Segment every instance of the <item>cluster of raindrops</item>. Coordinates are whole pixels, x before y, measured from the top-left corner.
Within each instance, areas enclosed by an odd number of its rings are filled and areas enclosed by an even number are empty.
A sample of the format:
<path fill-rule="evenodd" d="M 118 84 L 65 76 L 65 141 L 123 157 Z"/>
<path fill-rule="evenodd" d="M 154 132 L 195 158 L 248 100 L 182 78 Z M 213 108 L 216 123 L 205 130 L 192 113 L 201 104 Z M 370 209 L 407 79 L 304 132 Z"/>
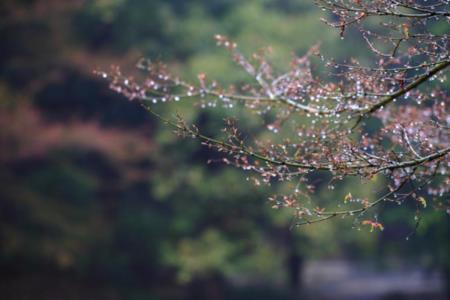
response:
<path fill-rule="evenodd" d="M 197 126 L 187 124 L 180 115 L 175 122 L 154 114 L 173 127 L 180 136 L 199 139 L 204 146 L 214 149 L 224 155 L 220 162 L 237 167 L 250 174 L 246 179 L 257 185 L 285 182 L 293 184 L 293 192 L 268 198 L 275 209 L 293 209 L 297 225 L 316 223 L 336 217 L 351 216 L 358 220 L 355 229 L 367 224 L 372 230 L 384 228 L 375 216 L 366 220 L 368 210 L 384 202 L 402 204 L 413 198 L 423 210 L 426 206 L 425 196 L 445 198 L 449 192 L 450 120 L 448 91 L 440 87 L 446 79 L 445 72 L 450 65 L 450 38 L 448 33 L 436 34 L 429 28 L 442 21 L 448 26 L 450 16 L 449 1 L 408 1 L 320 0 L 316 3 L 331 15 L 325 22 L 338 30 L 342 39 L 351 26 L 361 35 L 374 58 L 368 66 L 353 58 L 340 61 L 323 56 L 315 44 L 302 56 L 293 57 L 287 70 L 278 73 L 268 58 L 271 48 L 265 48 L 247 57 L 240 52 L 237 44 L 223 35 L 215 35 L 217 45 L 227 50 L 235 64 L 248 74 L 250 82 L 240 85 L 222 86 L 202 72 L 191 82 L 175 77 L 163 63 L 142 59 L 136 66 L 143 72 L 132 76 L 124 75 L 119 67 L 113 67 L 110 72 L 97 72 L 99 76 L 109 80 L 111 89 L 134 101 L 140 101 L 151 113 L 157 103 L 188 101 L 202 109 L 225 108 L 229 110 L 246 109 L 259 116 L 270 135 L 261 140 L 241 134 L 236 120 L 227 119 L 221 132 L 215 137 L 205 136 Z M 310 180 L 317 171 L 332 177 L 325 186 L 332 191 L 346 177 L 357 176 L 364 180 L 373 180 L 382 176 L 387 185 L 375 194 L 382 194 L 378 199 L 372 200 L 349 193 L 336 205 L 339 210 L 333 211 L 318 206 L 312 200 L 318 184 Z M 325 74 L 314 73 L 311 62 L 316 58 L 328 68 Z M 365 21 L 371 18 L 380 19 L 379 28 L 374 30 L 372 23 Z M 449 199 L 439 202 L 442 209 L 450 211 Z"/>

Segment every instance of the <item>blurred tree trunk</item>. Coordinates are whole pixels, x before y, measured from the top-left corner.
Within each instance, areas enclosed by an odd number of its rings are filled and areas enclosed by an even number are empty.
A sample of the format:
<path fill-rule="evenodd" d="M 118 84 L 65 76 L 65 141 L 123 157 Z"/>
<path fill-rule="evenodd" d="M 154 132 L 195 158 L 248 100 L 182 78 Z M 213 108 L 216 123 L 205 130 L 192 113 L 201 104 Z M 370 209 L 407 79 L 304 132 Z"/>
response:
<path fill-rule="evenodd" d="M 301 296 L 303 279 L 302 277 L 303 265 L 304 259 L 300 252 L 297 248 L 296 238 L 291 229 L 289 228 L 284 228 L 285 235 L 286 257 L 286 267 L 287 277 L 291 299 L 297 299 Z"/>
<path fill-rule="evenodd" d="M 292 298 L 296 299 L 300 296 L 302 289 L 302 283 L 303 257 L 296 252 L 293 248 L 287 258 L 287 268 L 289 279 L 289 286 Z"/>

